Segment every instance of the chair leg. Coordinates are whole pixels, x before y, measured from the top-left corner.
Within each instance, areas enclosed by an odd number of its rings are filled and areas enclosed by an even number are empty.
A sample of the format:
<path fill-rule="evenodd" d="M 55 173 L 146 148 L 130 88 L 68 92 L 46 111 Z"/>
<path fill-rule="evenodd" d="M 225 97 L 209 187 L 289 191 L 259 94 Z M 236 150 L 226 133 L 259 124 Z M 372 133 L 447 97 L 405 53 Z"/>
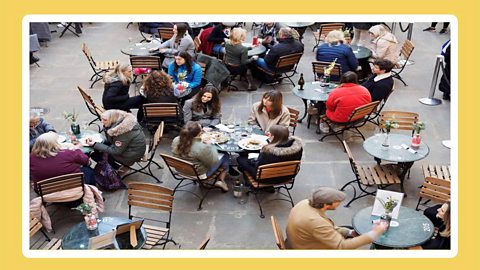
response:
<path fill-rule="evenodd" d="M 202 209 L 202 205 L 204 200 L 207 196 L 209 192 L 210 192 L 212 188 L 208 188 L 207 190 L 202 197 L 200 201 L 198 206 L 197 211 L 201 211 Z"/>
<path fill-rule="evenodd" d="M 404 85 L 404 86 L 408 86 L 401 76 L 399 75 L 401 74 L 395 73 L 393 77 L 401 81 Z"/>
<path fill-rule="evenodd" d="M 163 166 L 162 166 L 155 161 L 152 160 L 152 164 L 153 162 L 156 166 L 157 164 L 157 166 L 159 169 L 163 169 Z"/>

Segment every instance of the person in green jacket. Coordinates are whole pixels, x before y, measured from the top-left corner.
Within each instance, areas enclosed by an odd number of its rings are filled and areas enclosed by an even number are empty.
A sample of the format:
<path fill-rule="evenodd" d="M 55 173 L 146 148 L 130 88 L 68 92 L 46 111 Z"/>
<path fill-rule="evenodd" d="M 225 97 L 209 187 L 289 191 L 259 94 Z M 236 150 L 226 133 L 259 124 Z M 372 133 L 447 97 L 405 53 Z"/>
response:
<path fill-rule="evenodd" d="M 181 130 L 179 135 L 172 141 L 172 151 L 174 156 L 193 163 L 197 168 L 200 178 L 206 178 L 216 172 L 221 165 L 225 170 L 219 175 L 218 180 L 214 185 L 220 188 L 225 192 L 228 192 L 228 187 L 225 182 L 225 178 L 229 168 L 229 159 L 228 155 L 223 155 L 220 159 L 218 152 L 212 145 L 203 143 L 200 137 L 202 129 L 200 122 L 188 121 Z"/>

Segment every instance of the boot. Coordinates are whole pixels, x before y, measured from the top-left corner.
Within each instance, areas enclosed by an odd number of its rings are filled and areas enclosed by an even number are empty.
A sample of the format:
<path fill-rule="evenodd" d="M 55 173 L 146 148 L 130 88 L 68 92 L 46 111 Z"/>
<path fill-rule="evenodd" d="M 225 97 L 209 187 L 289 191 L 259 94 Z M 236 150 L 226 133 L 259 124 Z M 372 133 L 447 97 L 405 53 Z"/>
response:
<path fill-rule="evenodd" d="M 255 84 L 254 79 L 251 73 L 251 72 L 249 68 L 246 73 L 246 77 L 248 84 L 247 90 L 249 91 L 253 91 L 257 89 L 257 86 Z"/>
<path fill-rule="evenodd" d="M 33 64 L 39 61 L 40 60 L 39 58 L 34 56 L 32 52 L 30 52 L 30 64 Z"/>

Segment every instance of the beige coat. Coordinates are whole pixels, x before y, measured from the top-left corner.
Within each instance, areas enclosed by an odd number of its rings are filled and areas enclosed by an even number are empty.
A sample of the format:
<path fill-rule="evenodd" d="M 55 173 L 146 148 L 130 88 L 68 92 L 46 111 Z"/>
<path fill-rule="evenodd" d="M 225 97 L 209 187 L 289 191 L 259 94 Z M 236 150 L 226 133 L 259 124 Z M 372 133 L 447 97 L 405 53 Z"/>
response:
<path fill-rule="evenodd" d="M 398 42 L 395 36 L 388 32 L 381 36 L 380 36 L 373 40 L 371 47 L 372 51 L 372 56 L 376 58 L 390 60 L 395 65 L 398 61 L 398 57 L 397 46 Z"/>
<path fill-rule="evenodd" d="M 355 249 L 359 247 L 370 243 L 373 241 L 368 234 L 364 234 L 354 238 L 345 238 L 348 233 L 348 229 L 337 227 L 334 225 L 333 221 L 328 218 L 322 210 L 316 209 L 310 206 L 307 199 L 298 203 L 291 211 L 288 220 L 286 231 L 287 236 L 286 245 L 288 249 Z"/>
<path fill-rule="evenodd" d="M 269 131 L 270 127 L 274 125 L 278 125 L 289 126 L 290 122 L 290 114 L 286 106 L 282 105 L 282 110 L 280 114 L 276 118 L 272 119 L 269 118 L 265 108 L 262 111 L 262 113 L 258 113 L 258 108 L 260 105 L 260 101 L 253 104 L 251 112 L 248 121 L 249 125 L 258 125 L 264 132 Z"/>

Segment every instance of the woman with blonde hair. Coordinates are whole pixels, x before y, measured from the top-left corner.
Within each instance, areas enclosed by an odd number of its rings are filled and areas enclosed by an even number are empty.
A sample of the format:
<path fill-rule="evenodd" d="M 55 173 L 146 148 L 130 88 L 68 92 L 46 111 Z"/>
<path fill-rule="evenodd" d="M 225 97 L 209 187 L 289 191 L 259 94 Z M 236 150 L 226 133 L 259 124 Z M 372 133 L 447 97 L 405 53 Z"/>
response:
<path fill-rule="evenodd" d="M 51 132 L 40 134 L 36 139 L 30 154 L 30 178 L 34 184 L 34 190 L 37 191 L 36 183 L 41 180 L 67 174 L 84 172 L 85 183 L 88 184 L 95 185 L 95 179 L 93 170 L 89 167 L 89 157 L 80 150 L 81 146 L 80 144 L 75 145 L 74 150 L 62 149 L 60 144 L 58 142 L 58 134 Z"/>
<path fill-rule="evenodd" d="M 341 72 L 344 73 L 348 71 L 352 71 L 355 72 L 358 66 L 358 61 L 350 46 L 346 45 L 343 32 L 339 30 L 334 30 L 329 32 L 325 39 L 326 42 L 318 47 L 316 54 L 316 61 L 328 62 L 330 63 L 336 59 L 338 60 L 335 62 L 341 65 Z"/>
<path fill-rule="evenodd" d="M 176 103 L 177 99 L 173 93 L 172 79 L 168 75 L 165 71 L 154 71 L 149 74 L 143 83 L 143 93 L 146 99 L 146 103 Z"/>
<path fill-rule="evenodd" d="M 246 30 L 241 28 L 235 28 L 231 31 L 230 38 L 225 45 L 225 63 L 231 74 L 237 75 L 246 76 L 248 83 L 247 90 L 252 91 L 258 89 L 254 84 L 250 69 L 248 65 L 257 60 L 259 56 L 254 56 L 248 59 L 248 50 L 251 49 L 242 45 L 246 38 Z"/>
<path fill-rule="evenodd" d="M 271 90 L 264 93 L 261 101 L 253 104 L 250 115 L 248 121 L 249 125 L 257 125 L 266 133 L 268 133 L 270 128 L 275 125 L 289 126 L 290 122 L 290 114 L 288 109 L 283 103 L 283 98 L 281 93 L 277 90 Z"/>
<path fill-rule="evenodd" d="M 372 56 L 377 59 L 386 59 L 390 61 L 395 64 L 398 62 L 398 58 L 397 47 L 398 41 L 394 35 L 385 29 L 385 27 L 381 25 L 374 25 L 369 30 L 370 36 L 372 39 L 371 49 L 372 51 Z"/>
<path fill-rule="evenodd" d="M 111 109 L 117 109 L 129 112 L 132 108 L 141 109 L 143 102 L 143 97 L 139 96 L 129 97 L 129 89 L 130 85 L 133 80 L 133 73 L 131 65 L 123 63 L 116 66 L 114 70 L 110 72 L 105 75 L 103 80 L 105 84 L 102 100 L 104 108 L 108 110 Z"/>
<path fill-rule="evenodd" d="M 146 147 L 146 143 L 145 136 L 135 117 L 131 114 L 120 110 L 107 110 L 101 114 L 101 121 L 105 129 L 106 139 L 104 143 L 95 142 L 90 139 L 86 141 L 88 145 L 93 147 L 97 152 L 93 158 L 95 160 L 100 160 L 101 155 L 98 154 L 98 152 L 109 154 L 109 162 L 113 168 L 119 169 L 119 165 L 114 162 L 117 161 L 123 165 L 129 166 L 138 161 L 143 157 Z"/>
<path fill-rule="evenodd" d="M 424 243 L 420 246 L 411 247 L 410 249 L 450 249 L 451 222 L 451 205 L 449 201 L 447 203 L 435 205 L 424 210 L 424 215 L 431 220 L 434 226 L 434 233 L 431 239 Z"/>

